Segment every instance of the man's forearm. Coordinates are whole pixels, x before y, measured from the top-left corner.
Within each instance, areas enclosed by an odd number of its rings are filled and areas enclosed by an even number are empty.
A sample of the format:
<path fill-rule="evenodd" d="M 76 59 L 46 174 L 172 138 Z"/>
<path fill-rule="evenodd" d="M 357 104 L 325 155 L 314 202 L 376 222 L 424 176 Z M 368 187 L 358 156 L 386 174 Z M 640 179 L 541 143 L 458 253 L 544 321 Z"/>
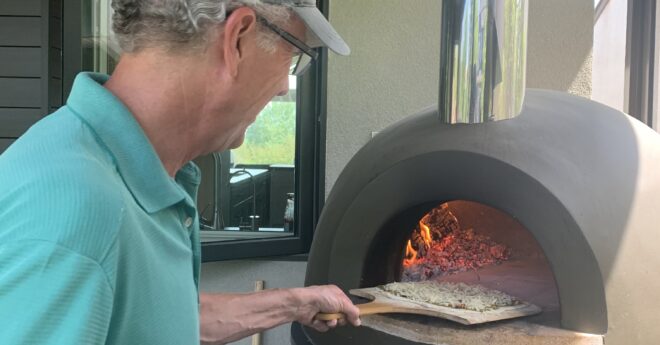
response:
<path fill-rule="evenodd" d="M 249 294 L 200 294 L 200 336 L 203 344 L 224 344 L 285 323 L 295 321 L 322 332 L 339 325 L 349 323 L 355 326 L 360 326 L 359 310 L 344 293 L 341 289 L 333 285 L 323 285 L 300 288 L 268 290 Z M 318 312 L 333 313 L 343 313 L 347 318 L 340 320 L 323 321 L 314 319 Z"/>
<path fill-rule="evenodd" d="M 297 310 L 297 304 L 292 290 L 282 289 L 275 289 L 256 293 L 244 294 L 200 294 L 200 335 L 203 344 L 222 344 L 234 341 L 276 326 L 296 320 Z"/>

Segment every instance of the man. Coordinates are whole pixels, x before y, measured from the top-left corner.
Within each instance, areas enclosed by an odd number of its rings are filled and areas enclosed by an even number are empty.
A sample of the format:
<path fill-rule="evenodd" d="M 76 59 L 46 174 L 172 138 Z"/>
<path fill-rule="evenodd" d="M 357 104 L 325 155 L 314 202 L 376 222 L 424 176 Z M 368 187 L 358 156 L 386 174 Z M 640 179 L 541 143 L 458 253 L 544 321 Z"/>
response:
<path fill-rule="evenodd" d="M 287 93 L 289 69 L 300 74 L 314 54 L 307 45 L 317 42 L 343 55 L 350 50 L 316 9 L 313 0 L 115 0 L 114 29 L 124 53 L 111 77 L 81 73 L 76 79 L 67 105 L 40 121 L 0 157 L 0 344 L 160 344 L 227 343 L 286 322 L 297 321 L 322 331 L 337 325 L 336 320 L 326 323 L 313 320 L 317 312 L 343 312 L 352 325 L 359 325 L 358 311 L 342 291 L 332 285 L 276 290 L 244 295 L 198 294 L 200 251 L 197 211 L 194 202 L 200 177 L 198 169 L 189 161 L 198 156 L 241 146 L 247 128 L 272 97 Z"/>

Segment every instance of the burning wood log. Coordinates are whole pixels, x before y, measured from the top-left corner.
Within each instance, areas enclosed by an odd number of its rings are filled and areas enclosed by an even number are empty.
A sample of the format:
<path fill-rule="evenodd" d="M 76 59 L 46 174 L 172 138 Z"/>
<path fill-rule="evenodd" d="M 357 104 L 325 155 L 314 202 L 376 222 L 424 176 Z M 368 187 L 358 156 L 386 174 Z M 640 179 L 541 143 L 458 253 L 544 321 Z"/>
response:
<path fill-rule="evenodd" d="M 510 249 L 503 245 L 495 242 L 487 236 L 475 233 L 473 229 L 462 230 L 456 218 L 449 210 L 445 203 L 439 207 L 434 209 L 422 218 L 411 236 L 410 245 L 413 255 L 408 254 L 404 263 L 403 281 L 415 281 L 426 280 L 433 277 L 469 270 L 475 270 L 482 267 L 500 263 L 507 260 L 510 255 Z"/>
<path fill-rule="evenodd" d="M 419 254 L 419 256 L 425 256 L 432 243 L 442 240 L 443 237 L 461 229 L 458 220 L 450 211 L 446 203 L 433 209 L 422 218 L 412 234 L 411 239 L 412 246 Z"/>
<path fill-rule="evenodd" d="M 432 239 L 436 242 L 446 235 L 460 230 L 460 225 L 457 219 L 449 210 L 448 205 L 445 203 L 436 208 L 435 208 L 422 218 L 422 222 L 428 225 L 431 229 Z"/>

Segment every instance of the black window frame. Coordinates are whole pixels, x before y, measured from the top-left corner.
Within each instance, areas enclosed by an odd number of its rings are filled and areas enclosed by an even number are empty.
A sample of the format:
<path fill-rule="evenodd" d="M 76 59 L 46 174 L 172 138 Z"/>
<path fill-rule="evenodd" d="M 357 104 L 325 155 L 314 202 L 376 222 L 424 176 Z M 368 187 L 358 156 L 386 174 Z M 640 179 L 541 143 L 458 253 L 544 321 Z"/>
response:
<path fill-rule="evenodd" d="M 641 1 L 628 0 L 626 40 L 626 60 L 624 104 L 624 111 L 634 117 L 652 127 L 653 113 L 655 109 L 653 102 L 654 88 L 656 84 L 654 79 L 655 41 L 655 26 L 656 8 L 655 0 Z"/>
<path fill-rule="evenodd" d="M 284 237 L 247 239 L 210 242 L 202 242 L 202 261 L 206 262 L 263 257 L 277 257 L 294 260 L 302 260 L 309 251 L 312 241 L 313 232 L 325 199 L 325 158 L 327 59 L 328 53 L 326 48 L 317 48 L 318 59 L 303 76 L 299 77 L 296 95 L 296 144 L 295 167 L 295 215 L 293 236 Z M 82 70 L 81 47 L 80 39 L 82 18 L 81 3 L 77 1 L 64 2 L 63 17 L 64 36 L 63 49 L 63 80 L 64 98 L 68 97 L 76 74 Z M 327 18 L 328 12 L 328 0 L 319 0 L 316 5 Z"/>
<path fill-rule="evenodd" d="M 660 14 L 660 9 L 657 5 L 657 0 L 639 1 L 628 0 L 627 15 L 626 48 L 626 60 L 624 104 L 624 111 L 657 131 L 660 131 L 660 122 L 658 92 L 660 85 L 660 70 L 658 66 L 660 59 L 660 45 L 657 44 L 657 40 L 660 36 L 660 24 L 657 19 Z"/>

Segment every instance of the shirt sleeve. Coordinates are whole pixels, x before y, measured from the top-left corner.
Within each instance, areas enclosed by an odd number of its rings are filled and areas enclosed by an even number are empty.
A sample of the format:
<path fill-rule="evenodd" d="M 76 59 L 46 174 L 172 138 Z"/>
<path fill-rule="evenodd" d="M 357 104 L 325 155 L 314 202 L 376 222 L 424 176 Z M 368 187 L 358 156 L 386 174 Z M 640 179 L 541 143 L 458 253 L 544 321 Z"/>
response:
<path fill-rule="evenodd" d="M 94 260 L 54 243 L 41 240 L 25 240 L 0 244 L 0 339 L 3 344 L 106 344 L 113 303 L 113 290 L 102 267 Z"/>

